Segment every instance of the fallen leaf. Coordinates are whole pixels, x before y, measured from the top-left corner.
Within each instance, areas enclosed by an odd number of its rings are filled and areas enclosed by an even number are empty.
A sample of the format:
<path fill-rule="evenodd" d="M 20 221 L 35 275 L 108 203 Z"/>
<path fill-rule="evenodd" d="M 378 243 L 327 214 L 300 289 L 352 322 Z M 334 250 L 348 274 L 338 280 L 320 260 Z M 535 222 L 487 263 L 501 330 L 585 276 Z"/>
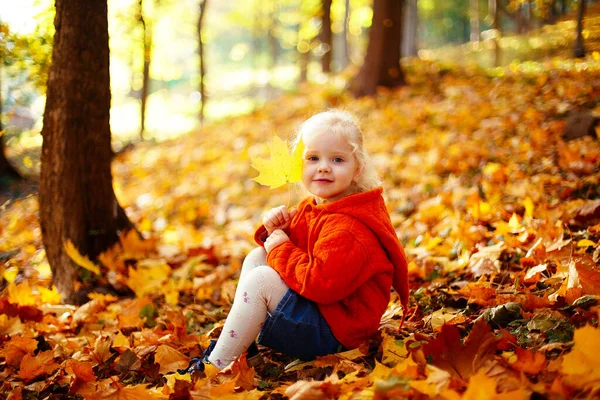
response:
<path fill-rule="evenodd" d="M 574 331 L 574 344 L 571 352 L 565 355 L 562 360 L 561 370 L 565 376 L 565 380 L 570 384 L 576 387 L 586 387 L 587 385 L 600 383 L 600 360 L 597 356 L 600 352 L 600 329 L 587 325 Z"/>
<path fill-rule="evenodd" d="M 478 319 L 475 323 L 463 346 L 459 331 L 454 325 L 443 325 L 440 333 L 437 338 L 423 346 L 423 350 L 427 358 L 431 360 L 432 364 L 456 375 L 465 380 L 474 373 L 489 357 L 493 357 L 499 339 L 493 334 L 489 325 L 482 319 Z"/>
<path fill-rule="evenodd" d="M 36 349 L 38 345 L 37 340 L 29 337 L 15 336 L 8 342 L 2 350 L 0 350 L 0 354 L 5 358 L 5 362 L 10 365 L 19 365 L 21 361 L 26 354 L 32 354 Z"/>
<path fill-rule="evenodd" d="M 73 371 L 73 372 L 77 378 L 84 382 L 93 382 L 97 380 L 94 374 L 93 369 L 94 364 L 90 362 L 85 361 L 81 361 L 71 360 L 69 364 Z"/>
<path fill-rule="evenodd" d="M 515 347 L 515 352 L 517 359 L 515 362 L 509 363 L 510 367 L 523 372 L 531 374 L 538 374 L 546 368 L 547 364 L 546 358 L 544 354 L 540 352 L 535 353 L 530 350 L 519 347 Z"/>
<path fill-rule="evenodd" d="M 39 376 L 51 373 L 60 366 L 54 361 L 54 353 L 51 349 L 47 351 L 38 353 L 36 356 L 29 354 L 25 354 L 20 363 L 19 376 L 25 380 L 29 381 Z"/>
<path fill-rule="evenodd" d="M 100 273 L 100 267 L 92 262 L 88 257 L 81 254 L 71 241 L 72 240 L 68 240 L 64 243 L 63 248 L 66 253 L 71 259 L 74 262 L 81 267 L 97 275 L 101 274 Z"/>
<path fill-rule="evenodd" d="M 160 345 L 156 351 L 155 356 L 155 362 L 159 364 L 160 368 L 159 373 L 164 374 L 175 372 L 179 369 L 183 369 L 186 368 L 189 362 L 189 358 L 185 355 L 171 347 L 167 345 Z"/>

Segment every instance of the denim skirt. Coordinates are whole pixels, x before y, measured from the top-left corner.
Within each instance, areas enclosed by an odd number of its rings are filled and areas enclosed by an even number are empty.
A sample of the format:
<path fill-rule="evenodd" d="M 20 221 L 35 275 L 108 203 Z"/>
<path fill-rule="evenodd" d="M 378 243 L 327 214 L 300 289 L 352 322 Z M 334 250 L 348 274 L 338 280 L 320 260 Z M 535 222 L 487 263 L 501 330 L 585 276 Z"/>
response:
<path fill-rule="evenodd" d="M 342 347 L 333 335 L 327 323 L 315 303 L 301 296 L 290 288 L 279 303 L 274 312 L 268 315 L 258 338 L 258 343 L 290 356 L 304 360 L 309 360 L 316 357 L 341 351 Z"/>

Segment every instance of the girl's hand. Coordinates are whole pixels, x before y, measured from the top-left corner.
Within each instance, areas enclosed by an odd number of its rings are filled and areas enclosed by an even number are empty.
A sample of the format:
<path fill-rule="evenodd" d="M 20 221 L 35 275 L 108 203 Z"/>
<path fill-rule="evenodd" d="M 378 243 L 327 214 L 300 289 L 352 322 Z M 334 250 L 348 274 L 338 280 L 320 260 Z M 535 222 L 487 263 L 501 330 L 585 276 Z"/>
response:
<path fill-rule="evenodd" d="M 279 229 L 275 229 L 269 236 L 266 240 L 264 246 L 264 247 L 268 254 L 273 248 L 279 244 L 290 240 L 288 236 L 283 230 Z"/>
<path fill-rule="evenodd" d="M 266 229 L 268 234 L 270 235 L 277 229 L 281 229 L 283 230 L 288 228 L 293 217 L 297 213 L 297 209 L 294 208 L 288 211 L 287 207 L 282 205 L 278 207 L 274 208 L 267 212 L 263 218 L 263 224 Z"/>

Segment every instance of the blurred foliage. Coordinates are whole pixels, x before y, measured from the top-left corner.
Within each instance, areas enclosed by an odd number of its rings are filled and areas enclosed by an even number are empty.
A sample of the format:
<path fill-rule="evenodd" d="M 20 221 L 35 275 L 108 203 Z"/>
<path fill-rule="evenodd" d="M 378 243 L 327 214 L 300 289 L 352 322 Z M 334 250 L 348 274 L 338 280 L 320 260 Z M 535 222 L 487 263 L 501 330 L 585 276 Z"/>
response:
<path fill-rule="evenodd" d="M 51 58 L 54 29 L 53 21 L 54 15 L 54 10 L 48 8 L 36 16 L 38 23 L 35 30 L 30 34 L 22 34 L 11 31 L 10 27 L 4 22 L 0 21 L 0 52 L 2 80 L 2 92 L 3 110 L 14 111 L 15 107 L 22 106 L 28 106 L 39 93 L 44 94 L 46 85 Z"/>

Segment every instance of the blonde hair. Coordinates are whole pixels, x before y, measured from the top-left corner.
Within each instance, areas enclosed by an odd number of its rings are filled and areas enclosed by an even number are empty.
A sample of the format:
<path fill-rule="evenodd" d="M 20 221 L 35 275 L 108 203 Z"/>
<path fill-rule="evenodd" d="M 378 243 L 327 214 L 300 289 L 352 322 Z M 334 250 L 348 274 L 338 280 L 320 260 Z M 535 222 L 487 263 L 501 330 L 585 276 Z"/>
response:
<path fill-rule="evenodd" d="M 315 114 L 300 125 L 291 144 L 292 150 L 294 150 L 301 139 L 306 133 L 316 134 L 325 133 L 334 134 L 347 140 L 350 145 L 353 149 L 353 154 L 358 166 L 358 174 L 352 184 L 352 193 L 359 193 L 371 190 L 381 185 L 381 181 L 373 164 L 364 146 L 364 136 L 353 115 L 348 112 L 333 109 L 321 113 Z"/>

